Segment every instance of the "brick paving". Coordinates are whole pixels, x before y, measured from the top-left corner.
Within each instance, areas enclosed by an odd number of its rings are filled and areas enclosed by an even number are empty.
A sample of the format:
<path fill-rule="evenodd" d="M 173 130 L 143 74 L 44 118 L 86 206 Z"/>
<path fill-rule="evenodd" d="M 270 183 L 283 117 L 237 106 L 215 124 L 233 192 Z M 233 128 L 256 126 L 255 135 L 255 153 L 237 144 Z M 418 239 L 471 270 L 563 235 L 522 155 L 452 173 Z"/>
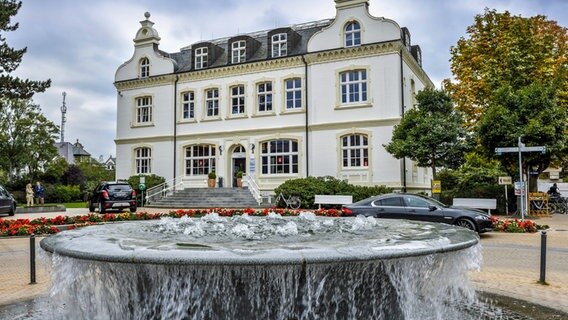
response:
<path fill-rule="evenodd" d="M 529 234 L 517 234 L 493 232 L 481 235 L 482 252 L 484 261 L 480 271 L 470 271 L 470 278 L 478 290 L 519 299 L 568 313 L 568 215 L 555 215 L 551 217 L 535 219 L 538 224 L 545 224 L 551 226 L 547 233 L 548 251 L 547 256 L 546 285 L 538 284 L 540 268 L 540 251 L 541 233 Z M 0 306 L 31 299 L 48 293 L 50 282 L 48 273 L 42 265 L 37 267 L 37 284 L 30 285 L 29 264 L 29 238 L 0 238 Z M 69 209 L 66 213 L 18 214 L 14 217 L 1 217 L 7 219 L 49 217 L 60 215 L 79 215 L 88 213 L 87 209 Z M 164 209 L 138 209 L 150 212 L 164 212 Z M 36 245 L 39 252 L 39 241 L 38 237 Z"/>

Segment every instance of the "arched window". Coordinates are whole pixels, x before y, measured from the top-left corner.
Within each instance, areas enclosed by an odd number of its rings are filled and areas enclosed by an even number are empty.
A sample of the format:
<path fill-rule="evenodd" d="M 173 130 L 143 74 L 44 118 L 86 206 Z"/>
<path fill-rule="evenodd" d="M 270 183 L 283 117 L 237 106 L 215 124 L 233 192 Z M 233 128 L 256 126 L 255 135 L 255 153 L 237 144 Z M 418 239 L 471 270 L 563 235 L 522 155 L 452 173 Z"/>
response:
<path fill-rule="evenodd" d="M 140 77 L 143 78 L 149 77 L 150 66 L 149 59 L 147 58 L 142 58 L 140 61 Z"/>
<path fill-rule="evenodd" d="M 261 154 L 260 154 L 262 166 L 262 174 L 270 175 L 271 174 L 298 174 L 298 144 L 297 140 L 281 139 L 263 142 L 261 144 Z"/>
<path fill-rule="evenodd" d="M 367 135 L 361 134 L 354 134 L 352 135 L 346 135 L 341 137 L 341 141 L 342 157 L 343 168 L 368 168 L 368 139 Z"/>
<path fill-rule="evenodd" d="M 151 149 L 147 147 L 143 147 L 135 149 L 135 160 L 136 174 L 147 174 L 151 173 Z"/>
<path fill-rule="evenodd" d="M 208 173 L 216 170 L 216 149 L 215 145 L 193 145 L 185 148 L 186 175 L 207 175 Z"/>
<path fill-rule="evenodd" d="M 345 26 L 345 46 L 348 47 L 359 46 L 361 43 L 361 29 L 359 23 L 354 21 L 349 23 Z"/>

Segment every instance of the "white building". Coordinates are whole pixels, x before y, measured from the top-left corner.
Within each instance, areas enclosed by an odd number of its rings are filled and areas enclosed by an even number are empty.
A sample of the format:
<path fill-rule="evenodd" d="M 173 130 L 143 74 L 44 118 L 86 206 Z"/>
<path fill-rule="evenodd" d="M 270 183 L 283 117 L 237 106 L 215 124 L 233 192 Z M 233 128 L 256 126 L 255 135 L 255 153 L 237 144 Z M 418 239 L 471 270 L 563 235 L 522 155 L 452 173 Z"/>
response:
<path fill-rule="evenodd" d="M 390 141 L 394 125 L 398 124 L 404 111 L 413 106 L 415 92 L 433 85 L 421 66 L 420 47 L 411 45 L 409 32 L 392 20 L 371 16 L 368 10 L 369 0 L 335 0 L 336 12 L 335 18 L 196 43 L 182 48 L 180 52 L 168 53 L 159 50 L 159 37 L 147 13 L 134 39 L 134 55 L 116 71 L 117 105 L 116 176 L 122 179 L 134 175 L 155 174 L 169 179 L 180 178 L 187 187 L 206 187 L 207 172 L 215 171 L 229 187 L 237 171 L 242 170 L 258 184 L 260 190 L 270 191 L 288 179 L 310 176 L 331 176 L 361 185 L 384 185 L 399 189 L 418 190 L 429 189 L 431 176 L 428 169 L 418 167 L 409 160 L 396 160 L 382 146 Z"/>

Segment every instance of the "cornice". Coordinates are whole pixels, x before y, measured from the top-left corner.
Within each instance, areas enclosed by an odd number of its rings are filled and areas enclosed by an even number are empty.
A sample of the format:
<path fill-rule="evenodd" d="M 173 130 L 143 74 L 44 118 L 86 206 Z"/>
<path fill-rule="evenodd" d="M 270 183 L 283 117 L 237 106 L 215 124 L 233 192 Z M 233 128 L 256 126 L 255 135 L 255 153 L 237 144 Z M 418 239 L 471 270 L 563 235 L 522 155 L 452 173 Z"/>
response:
<path fill-rule="evenodd" d="M 305 57 L 308 64 L 313 64 L 326 63 L 332 61 L 349 60 L 355 58 L 379 55 L 393 53 L 397 53 L 401 46 L 400 40 L 391 41 L 353 47 L 322 51 L 308 54 Z"/>
<path fill-rule="evenodd" d="M 116 82 L 114 84 L 117 90 L 137 89 L 142 88 L 154 87 L 173 83 L 175 80 L 175 74 L 165 74 L 167 75 L 162 75 L 145 78 L 136 79 Z"/>

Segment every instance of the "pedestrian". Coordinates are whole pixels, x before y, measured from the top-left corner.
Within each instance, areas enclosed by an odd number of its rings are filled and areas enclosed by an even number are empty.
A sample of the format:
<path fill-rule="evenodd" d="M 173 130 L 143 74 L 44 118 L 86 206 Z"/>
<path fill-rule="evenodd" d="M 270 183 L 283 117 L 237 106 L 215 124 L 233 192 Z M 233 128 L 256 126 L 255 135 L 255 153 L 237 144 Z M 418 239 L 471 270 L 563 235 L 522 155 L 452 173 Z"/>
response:
<path fill-rule="evenodd" d="M 27 206 L 33 206 L 34 198 L 34 191 L 31 183 L 28 183 L 26 186 L 26 196 Z"/>
<path fill-rule="evenodd" d="M 560 194 L 558 187 L 556 183 L 554 183 L 550 188 L 548 192 L 549 195 L 554 196 L 559 196 Z"/>
<path fill-rule="evenodd" d="M 39 181 L 36 184 L 34 191 L 35 192 L 36 204 L 44 204 L 45 189 L 41 184 Z"/>

